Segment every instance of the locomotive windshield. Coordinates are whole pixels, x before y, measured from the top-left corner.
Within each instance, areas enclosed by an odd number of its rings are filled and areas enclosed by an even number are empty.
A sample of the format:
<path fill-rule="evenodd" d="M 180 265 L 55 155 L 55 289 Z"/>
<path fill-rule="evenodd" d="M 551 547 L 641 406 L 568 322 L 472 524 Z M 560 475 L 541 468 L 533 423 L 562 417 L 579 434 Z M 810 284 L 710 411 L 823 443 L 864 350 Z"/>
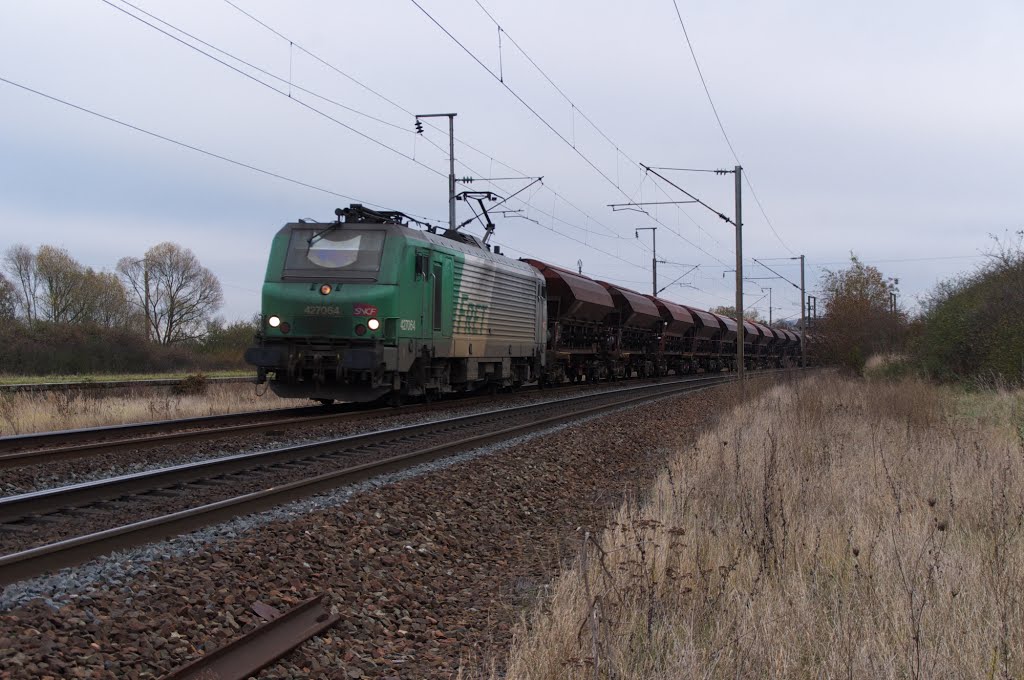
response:
<path fill-rule="evenodd" d="M 350 273 L 357 275 L 375 274 L 379 270 L 386 232 L 375 230 L 338 228 L 325 232 L 313 229 L 294 229 L 291 234 L 284 272 L 284 276 L 322 276 L 327 273 L 338 274 Z"/>

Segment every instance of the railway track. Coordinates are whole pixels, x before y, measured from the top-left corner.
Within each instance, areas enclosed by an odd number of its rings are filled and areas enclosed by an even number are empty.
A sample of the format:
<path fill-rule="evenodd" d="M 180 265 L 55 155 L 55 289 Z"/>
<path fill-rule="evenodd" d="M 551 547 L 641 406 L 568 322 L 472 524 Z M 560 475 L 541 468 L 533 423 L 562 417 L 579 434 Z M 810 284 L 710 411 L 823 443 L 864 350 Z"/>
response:
<path fill-rule="evenodd" d="M 433 459 L 490 444 L 605 411 L 661 397 L 689 392 L 732 381 L 732 375 L 720 375 L 663 382 L 588 394 L 329 440 L 255 453 L 240 454 L 0 499 L 0 539 L 5 545 L 0 562 L 0 585 L 91 559 L 108 552 L 150 542 L 381 475 L 406 469 Z"/>
<path fill-rule="evenodd" d="M 441 402 L 409 404 L 398 409 L 391 407 L 375 407 L 362 404 L 344 404 L 333 406 L 312 406 L 209 416 L 8 436 L 0 437 L 0 470 L 84 458 L 129 450 L 134 451 L 166 445 L 209 440 L 236 435 L 247 435 L 312 425 L 341 423 L 346 421 L 385 418 L 399 414 L 411 414 L 442 410 L 454 404 L 465 406 L 494 400 L 492 395 L 471 395 Z M 593 384 L 578 385 L 566 384 L 548 390 L 574 390 L 593 388 Z"/>
<path fill-rule="evenodd" d="M 334 407 L 313 406 L 157 421 L 0 437 L 0 469 L 10 468 L 80 458 L 122 450 L 150 448 L 164 444 L 206 440 L 236 434 L 247 434 L 322 422 L 333 422 L 395 413 L 394 409 L 379 408 L 372 409 L 359 405 L 343 405 Z"/>

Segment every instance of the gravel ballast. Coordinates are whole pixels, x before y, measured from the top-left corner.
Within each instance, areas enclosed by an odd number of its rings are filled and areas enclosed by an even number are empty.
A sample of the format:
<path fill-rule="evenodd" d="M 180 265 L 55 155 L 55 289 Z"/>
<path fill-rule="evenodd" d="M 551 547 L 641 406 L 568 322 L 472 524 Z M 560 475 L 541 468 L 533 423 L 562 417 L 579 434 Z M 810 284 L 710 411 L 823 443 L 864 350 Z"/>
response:
<path fill-rule="evenodd" d="M 643 490 L 669 452 L 688 445 L 727 402 L 727 387 L 625 409 L 506 446 L 459 456 L 465 464 L 433 463 L 417 474 L 404 474 L 266 513 L 6 589 L 0 601 L 0 678 L 156 677 L 249 631 L 262 620 L 250 608 L 256 600 L 282 609 L 321 592 L 343 619 L 336 627 L 313 639 L 262 674 L 269 678 L 450 677 L 460 669 L 471 678 L 502 662 L 520 613 L 556 574 L 561 560 L 575 555 L 583 530 L 597 531 L 624 496 Z"/>

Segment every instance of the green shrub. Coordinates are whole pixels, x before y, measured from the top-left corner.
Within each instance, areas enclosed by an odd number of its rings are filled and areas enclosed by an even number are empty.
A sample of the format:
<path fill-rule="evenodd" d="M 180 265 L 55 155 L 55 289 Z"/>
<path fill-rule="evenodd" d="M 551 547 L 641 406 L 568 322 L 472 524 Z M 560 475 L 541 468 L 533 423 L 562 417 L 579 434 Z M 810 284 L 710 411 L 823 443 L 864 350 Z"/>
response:
<path fill-rule="evenodd" d="M 911 349 L 926 375 L 941 380 L 971 381 L 1007 385 L 1018 385 L 1024 382 L 1024 254 L 1019 241 L 1015 248 L 1003 248 L 975 273 L 940 284 L 926 303 L 923 332 Z"/>

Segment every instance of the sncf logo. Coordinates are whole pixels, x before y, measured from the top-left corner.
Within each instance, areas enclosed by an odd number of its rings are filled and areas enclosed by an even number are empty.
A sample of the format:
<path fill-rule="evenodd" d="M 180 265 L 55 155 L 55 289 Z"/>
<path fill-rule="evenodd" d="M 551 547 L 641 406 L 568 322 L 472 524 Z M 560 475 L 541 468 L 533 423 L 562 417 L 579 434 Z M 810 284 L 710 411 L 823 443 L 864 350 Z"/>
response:
<path fill-rule="evenodd" d="M 375 317 L 378 313 L 378 308 L 375 306 L 363 303 L 355 303 L 353 306 L 353 315 L 357 317 Z"/>

